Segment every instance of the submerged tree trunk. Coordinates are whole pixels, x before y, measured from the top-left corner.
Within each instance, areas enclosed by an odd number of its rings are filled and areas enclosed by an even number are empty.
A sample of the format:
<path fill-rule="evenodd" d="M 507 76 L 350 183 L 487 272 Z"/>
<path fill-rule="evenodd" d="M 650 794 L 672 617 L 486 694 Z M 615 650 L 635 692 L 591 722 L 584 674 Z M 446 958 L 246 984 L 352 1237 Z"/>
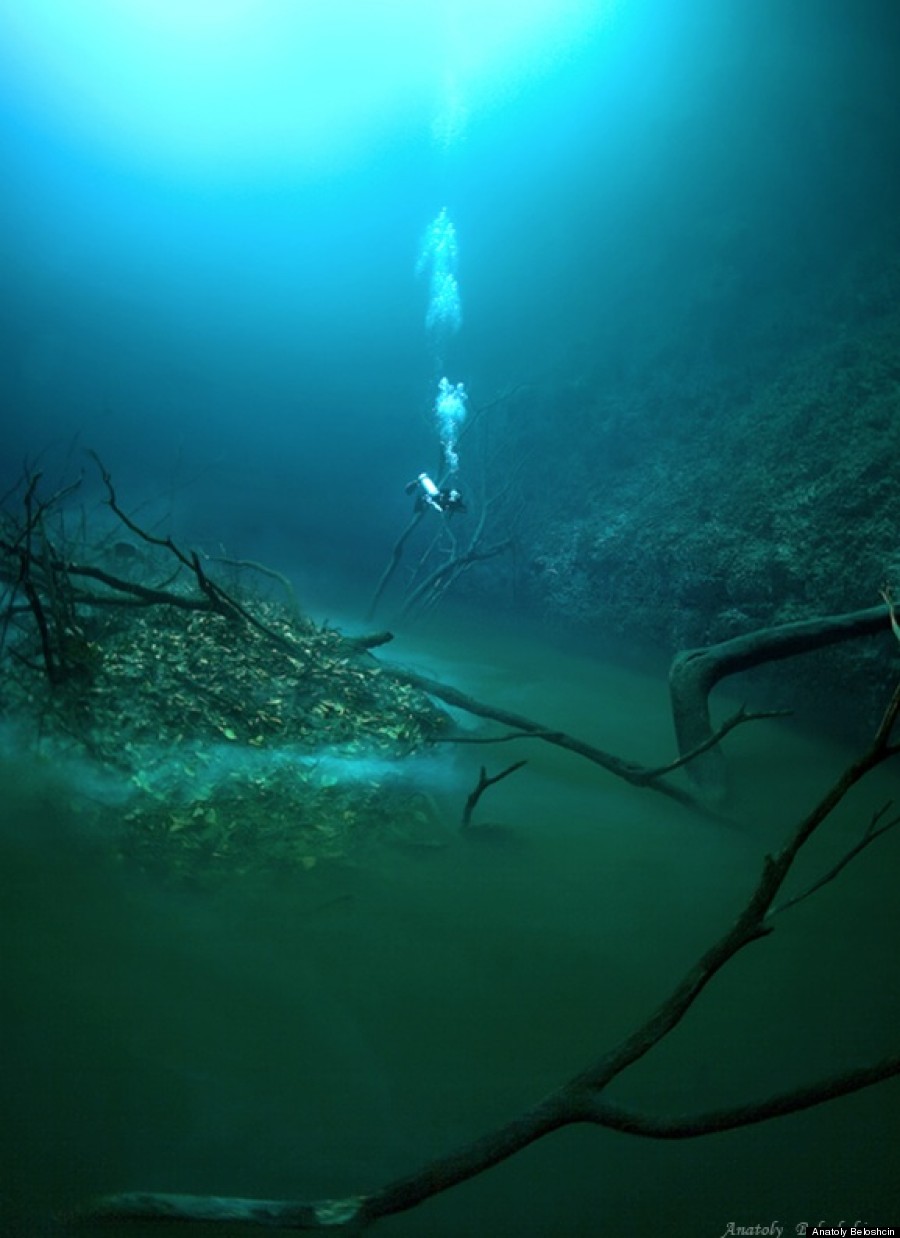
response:
<path fill-rule="evenodd" d="M 713 734 L 708 697 L 714 686 L 726 676 L 769 662 L 808 652 L 844 641 L 889 630 L 890 613 L 887 604 L 833 616 L 824 616 L 759 630 L 704 648 L 684 651 L 676 655 L 669 672 L 670 699 L 679 753 L 684 755 L 708 744 Z M 687 765 L 689 775 L 707 800 L 720 803 L 726 792 L 725 760 L 719 746 L 711 746 Z"/>

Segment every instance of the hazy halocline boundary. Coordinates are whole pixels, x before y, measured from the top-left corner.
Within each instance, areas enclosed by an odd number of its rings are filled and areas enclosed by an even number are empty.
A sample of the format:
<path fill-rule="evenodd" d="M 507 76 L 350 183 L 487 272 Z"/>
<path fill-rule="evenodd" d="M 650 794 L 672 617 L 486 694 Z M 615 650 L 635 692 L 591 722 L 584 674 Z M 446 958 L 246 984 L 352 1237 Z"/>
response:
<path fill-rule="evenodd" d="M 205 881 L 258 869 L 307 869 L 322 859 L 345 857 L 381 838 L 428 842 L 439 826 L 431 797 L 400 774 L 401 759 L 420 752 L 449 726 L 449 718 L 422 692 L 384 674 L 363 646 L 301 615 L 286 580 L 262 565 L 213 564 L 131 519 L 120 507 L 108 474 L 104 474 L 113 521 L 79 510 L 77 484 L 46 495 L 35 473 L 6 497 L 0 525 L 0 580 L 2 587 L 0 690 L 8 741 L 27 745 L 53 764 L 68 760 L 86 792 L 80 804 L 118 854 L 158 873 Z"/>
<path fill-rule="evenodd" d="M 673 780 L 712 753 L 730 729 L 754 717 L 743 709 L 713 731 L 706 702 L 709 688 L 727 673 L 826 644 L 880 632 L 900 638 L 900 624 L 890 592 L 876 608 L 760 630 L 708 648 L 684 651 L 673 667 L 676 723 L 679 699 L 697 743 L 667 765 L 652 770 L 408 671 L 380 667 L 368 652 L 390 634 L 352 640 L 308 622 L 288 603 L 262 599 L 237 583 L 228 589 L 211 574 L 209 561 L 140 525 L 120 507 L 110 475 L 100 466 L 109 510 L 131 536 L 89 537 L 87 520 L 66 514 L 77 483 L 45 498 L 33 473 L 9 496 L 0 531 L 4 709 L 28 717 L 51 753 L 68 739 L 103 767 L 118 768 L 150 800 L 128 811 L 152 859 L 190 873 L 195 856 L 240 868 L 249 852 L 268 851 L 262 824 L 277 817 L 277 790 L 259 824 L 250 824 L 250 801 L 266 803 L 268 784 L 245 784 L 175 805 L 154 784 L 153 752 L 176 750 L 188 780 L 196 779 L 204 744 L 243 744 L 248 753 L 275 748 L 354 749 L 409 753 L 449 735 L 447 718 L 428 699 L 434 697 L 513 729 L 481 740 L 536 739 L 567 748 L 625 781 L 700 809 L 704 800 Z M 873 812 L 837 862 L 796 893 L 783 894 L 799 855 L 856 784 L 900 752 L 894 733 L 900 709 L 897 687 L 867 749 L 850 765 L 764 861 L 756 884 L 721 938 L 711 943 L 643 1024 L 513 1119 L 397 1179 L 346 1198 L 311 1201 L 133 1192 L 87 1201 L 70 1220 L 174 1219 L 229 1225 L 236 1220 L 268 1227 L 359 1230 L 482 1173 L 557 1129 L 582 1122 L 647 1139 L 691 1139 L 779 1118 L 879 1084 L 900 1073 L 898 1052 L 731 1107 L 672 1117 L 608 1103 L 606 1087 L 675 1029 L 716 975 L 747 947 L 772 933 L 780 915 L 815 895 L 900 820 L 886 805 Z M 274 773 L 286 773 L 295 813 L 272 844 L 277 861 L 307 868 L 323 854 L 338 854 L 354 833 L 354 804 L 328 795 L 337 783 L 297 776 L 295 765 L 274 763 Z M 481 791 L 525 764 L 519 761 L 491 779 L 484 770 L 466 808 L 465 829 Z M 300 838 L 301 848 L 287 857 L 279 848 Z M 325 843 L 314 836 L 324 819 L 329 826 Z M 285 586 L 272 568 L 253 569 Z M 340 820 L 326 814 L 337 803 Z"/>

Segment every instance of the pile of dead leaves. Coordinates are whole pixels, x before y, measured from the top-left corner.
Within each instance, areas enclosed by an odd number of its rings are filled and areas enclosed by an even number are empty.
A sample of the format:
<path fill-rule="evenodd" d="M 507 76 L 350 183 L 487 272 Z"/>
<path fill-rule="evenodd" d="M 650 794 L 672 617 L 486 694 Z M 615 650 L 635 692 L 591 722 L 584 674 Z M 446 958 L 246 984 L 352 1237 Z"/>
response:
<path fill-rule="evenodd" d="M 259 627 L 211 612 L 156 607 L 121 611 L 102 617 L 90 635 L 90 673 L 64 692 L 54 692 L 37 677 L 18 697 L 17 708 L 40 714 L 42 728 L 79 745 L 91 760 L 118 771 L 129 784 L 126 803 L 104 812 L 120 852 L 148 869 L 190 879 L 270 868 L 308 870 L 320 860 L 351 856 L 375 837 L 432 840 L 438 827 L 432 799 L 396 773 L 397 761 L 420 750 L 447 730 L 448 718 L 422 693 L 396 680 L 336 631 L 298 619 L 268 600 L 252 608 Z M 324 754 L 377 772 L 344 778 L 316 764 Z"/>
<path fill-rule="evenodd" d="M 129 744 L 177 744 L 186 739 L 223 740 L 259 748 L 288 743 L 316 750 L 337 745 L 399 755 L 416 750 L 446 729 L 447 719 L 422 693 L 396 681 L 370 658 L 360 657 L 336 630 L 291 622 L 272 602 L 257 607 L 266 632 L 210 612 L 139 612 L 105 636 L 89 687 L 80 689 L 78 707 L 106 759 L 120 762 Z"/>

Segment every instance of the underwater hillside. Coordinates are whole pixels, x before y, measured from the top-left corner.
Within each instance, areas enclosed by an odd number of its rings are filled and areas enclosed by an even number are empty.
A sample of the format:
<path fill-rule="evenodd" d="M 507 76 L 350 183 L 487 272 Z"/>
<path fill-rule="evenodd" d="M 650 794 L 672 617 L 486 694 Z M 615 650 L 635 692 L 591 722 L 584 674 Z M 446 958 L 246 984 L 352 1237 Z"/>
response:
<path fill-rule="evenodd" d="M 0 11 L 0 1093 L 0 1238 L 324 1230 L 456 1238 L 629 1238 L 898 1232 L 900 780 L 900 5 L 893 0 L 167 0 L 23 0 Z"/>

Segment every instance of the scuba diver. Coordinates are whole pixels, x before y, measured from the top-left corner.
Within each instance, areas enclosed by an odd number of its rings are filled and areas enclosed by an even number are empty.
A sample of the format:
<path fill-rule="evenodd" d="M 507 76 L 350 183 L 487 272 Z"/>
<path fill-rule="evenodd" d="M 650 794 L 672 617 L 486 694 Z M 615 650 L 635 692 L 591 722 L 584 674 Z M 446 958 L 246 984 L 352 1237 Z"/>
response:
<path fill-rule="evenodd" d="M 460 491 L 451 487 L 440 488 L 426 473 L 422 472 L 404 488 L 407 495 L 416 492 L 416 510 L 420 510 L 426 504 L 441 514 L 451 515 L 456 512 L 465 512 L 466 508 Z"/>

